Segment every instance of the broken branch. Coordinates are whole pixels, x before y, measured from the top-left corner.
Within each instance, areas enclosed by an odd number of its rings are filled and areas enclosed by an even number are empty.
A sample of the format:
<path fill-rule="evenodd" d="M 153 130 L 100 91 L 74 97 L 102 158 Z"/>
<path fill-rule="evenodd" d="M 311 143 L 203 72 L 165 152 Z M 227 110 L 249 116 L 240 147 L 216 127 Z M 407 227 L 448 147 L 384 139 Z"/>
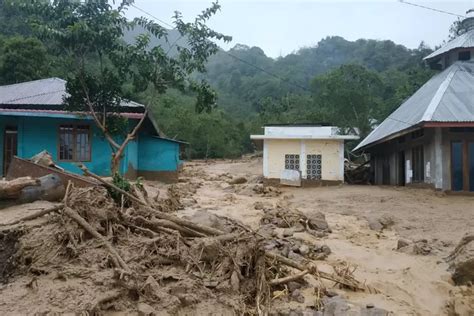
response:
<path fill-rule="evenodd" d="M 0 226 L 5 226 L 18 224 L 18 223 L 35 219 L 42 216 L 46 215 L 52 212 L 55 212 L 61 209 L 62 209 L 63 205 L 62 204 L 58 204 L 48 208 L 42 209 L 36 212 L 18 219 L 11 222 L 5 223 L 0 224 Z"/>
<path fill-rule="evenodd" d="M 66 205 L 64 208 L 64 213 L 79 224 L 80 226 L 94 237 L 101 241 L 107 249 L 111 255 L 115 266 L 124 270 L 129 273 L 131 271 L 128 266 L 115 249 L 106 239 L 75 211 Z"/>

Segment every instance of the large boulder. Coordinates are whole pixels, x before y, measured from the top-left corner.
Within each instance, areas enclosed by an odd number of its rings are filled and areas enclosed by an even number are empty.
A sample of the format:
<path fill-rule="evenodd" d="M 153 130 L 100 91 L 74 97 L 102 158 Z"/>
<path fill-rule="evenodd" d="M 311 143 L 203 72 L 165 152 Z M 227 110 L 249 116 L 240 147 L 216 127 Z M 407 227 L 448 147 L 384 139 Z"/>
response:
<path fill-rule="evenodd" d="M 309 229 L 330 233 L 331 231 L 327 222 L 324 214 L 319 211 L 317 211 L 313 210 L 313 211 L 306 213 L 308 220 L 307 224 Z"/>
<path fill-rule="evenodd" d="M 461 285 L 474 282 L 474 235 L 467 235 L 462 238 L 460 242 L 453 251 L 448 258 L 452 272 L 452 277 L 454 281 L 457 285 Z"/>

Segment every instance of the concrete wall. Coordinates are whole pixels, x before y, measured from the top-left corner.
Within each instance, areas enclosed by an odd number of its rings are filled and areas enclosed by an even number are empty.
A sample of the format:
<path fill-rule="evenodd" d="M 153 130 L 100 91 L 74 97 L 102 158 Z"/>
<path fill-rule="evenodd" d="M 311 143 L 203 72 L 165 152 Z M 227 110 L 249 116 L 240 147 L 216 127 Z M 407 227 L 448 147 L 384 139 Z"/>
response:
<path fill-rule="evenodd" d="M 333 181 L 344 181 L 344 144 L 343 140 L 264 140 L 264 175 L 266 178 L 279 179 L 282 171 L 285 169 L 285 154 L 296 154 L 300 155 L 300 170 L 304 180 L 306 177 L 306 155 L 313 154 L 320 154 L 322 159 L 321 165 L 322 171 L 322 180 Z"/>

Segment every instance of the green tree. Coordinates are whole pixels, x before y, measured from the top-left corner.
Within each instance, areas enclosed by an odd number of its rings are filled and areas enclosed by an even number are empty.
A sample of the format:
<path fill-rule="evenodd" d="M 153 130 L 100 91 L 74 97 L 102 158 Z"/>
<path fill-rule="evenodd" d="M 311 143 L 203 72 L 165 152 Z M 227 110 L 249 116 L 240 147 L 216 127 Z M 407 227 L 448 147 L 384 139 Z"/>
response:
<path fill-rule="evenodd" d="M 373 121 L 380 118 L 382 104 L 383 84 L 381 79 L 377 73 L 369 70 L 362 66 L 350 64 L 351 65 L 344 65 L 326 74 L 316 77 L 311 84 L 314 92 L 314 101 L 317 107 L 320 107 L 321 112 L 325 119 L 342 128 L 353 132 L 357 129 L 361 137 L 366 137 L 372 128 Z"/>
<path fill-rule="evenodd" d="M 48 75 L 49 70 L 47 49 L 46 49 L 42 42 L 34 38 L 25 38 L 18 36 L 8 38 L 4 41 L 0 61 L 0 76 L 2 84 L 9 84 L 33 80 L 42 78 Z"/>
<path fill-rule="evenodd" d="M 121 129 L 116 127 L 125 123 L 119 115 L 119 108 L 124 96 L 149 90 L 154 93 L 153 98 L 164 93 L 170 88 L 176 88 L 182 91 L 191 90 L 196 93 L 196 102 L 195 106 L 197 111 L 211 110 L 216 105 L 216 94 L 205 81 L 196 82 L 190 78 L 191 73 L 204 71 L 207 58 L 219 50 L 213 39 L 229 41 L 230 37 L 216 32 L 207 27 L 206 23 L 220 8 L 217 2 L 205 10 L 192 22 L 184 22 L 180 13 L 176 12 L 174 19 L 177 31 L 188 39 L 188 45 L 184 47 L 177 47 L 177 54 L 170 57 L 161 46 L 150 47 L 150 37 L 167 38 L 167 30 L 158 24 L 143 17 L 128 21 L 124 14 L 127 8 L 132 4 L 134 0 L 123 0 L 117 5 L 111 5 L 108 0 L 81 1 L 55 0 L 50 3 L 32 0 L 32 4 L 22 2 L 18 5 L 42 18 L 34 21 L 35 29 L 42 37 L 52 41 L 74 60 L 70 70 L 67 86 L 67 91 L 70 95 L 65 101 L 69 109 L 86 111 L 90 113 L 112 148 L 111 167 L 113 174 L 118 172 L 123 153 L 128 143 L 133 139 L 148 113 L 148 107 L 139 123 L 123 137 L 123 141 L 119 142 L 113 132 Z M 148 31 L 137 36 L 134 44 L 123 42 L 124 30 L 138 26 Z M 92 65 L 89 60 L 98 61 Z"/>

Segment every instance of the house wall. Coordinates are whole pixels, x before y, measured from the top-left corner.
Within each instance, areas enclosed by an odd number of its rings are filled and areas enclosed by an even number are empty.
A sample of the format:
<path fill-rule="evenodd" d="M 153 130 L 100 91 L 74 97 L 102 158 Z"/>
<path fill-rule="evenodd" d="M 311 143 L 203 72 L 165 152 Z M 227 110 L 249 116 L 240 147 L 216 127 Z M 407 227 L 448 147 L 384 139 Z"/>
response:
<path fill-rule="evenodd" d="M 329 181 L 337 181 L 339 182 L 344 180 L 344 144 L 343 140 L 267 140 L 264 141 L 264 177 L 271 179 L 279 179 L 283 170 L 285 169 L 285 154 L 296 154 L 300 155 L 300 171 L 304 180 L 306 177 L 306 155 L 311 154 L 321 154 L 322 161 L 321 165 L 322 173 L 322 180 Z"/>
<path fill-rule="evenodd" d="M 170 141 L 147 135 L 140 135 L 138 147 L 138 175 L 153 180 L 159 180 L 167 182 L 174 182 L 177 180 L 179 167 L 182 163 L 179 158 L 180 147 L 179 143 Z"/>
<path fill-rule="evenodd" d="M 442 176 L 439 176 L 439 172 L 443 167 L 438 165 L 442 162 L 442 157 L 438 157 L 435 144 L 435 129 L 424 129 L 423 137 L 413 138 L 411 133 L 403 135 L 404 141 L 399 137 L 378 145 L 370 149 L 371 157 L 373 163 L 374 183 L 380 185 L 384 184 L 389 185 L 400 185 L 404 177 L 405 179 L 404 184 L 415 184 L 413 177 L 413 147 L 423 146 L 423 156 L 424 160 L 423 165 L 424 184 L 435 187 L 438 186 L 442 187 Z M 384 173 L 384 165 L 388 163 L 388 179 Z M 404 152 L 404 162 L 400 161 L 401 157 L 400 152 Z M 405 171 L 403 175 L 401 169 L 403 163 Z"/>
<path fill-rule="evenodd" d="M 408 138 L 405 143 L 399 143 L 398 138 L 376 146 L 371 149 L 371 155 L 373 164 L 374 184 L 384 184 L 397 185 L 400 183 L 399 172 L 400 165 L 399 160 L 399 151 L 405 151 L 405 167 L 407 171 L 406 178 L 406 184 L 414 184 L 412 180 L 409 176 L 409 167 L 412 167 L 413 156 L 412 151 L 413 147 L 420 145 L 424 146 L 424 184 L 434 188 L 447 191 L 452 189 L 451 162 L 451 144 L 453 141 L 474 142 L 474 133 L 470 132 L 454 132 L 447 128 L 436 127 L 434 128 L 425 128 L 423 137 L 418 139 L 409 139 L 410 133 L 404 136 Z M 385 159 L 389 159 L 390 173 L 390 179 L 388 183 L 383 178 L 383 163 Z"/>
<path fill-rule="evenodd" d="M 91 125 L 91 152 L 91 162 L 82 162 L 92 172 L 101 176 L 107 176 L 111 174 L 110 166 L 112 151 L 109 144 L 104 138 L 101 131 L 97 128 L 92 120 L 65 118 L 35 117 L 24 116 L 0 116 L 0 169 L 3 173 L 3 157 L 4 129 L 8 126 L 18 126 L 18 157 L 28 159 L 45 149 L 51 154 L 54 161 L 65 170 L 76 173 L 81 174 L 81 170 L 77 167 L 75 162 L 58 161 L 58 130 L 60 125 L 78 123 Z M 179 165 L 179 144 L 174 142 L 160 139 L 151 136 L 149 131 L 145 127 L 136 140 L 131 141 L 126 147 L 120 168 L 121 172 L 129 178 L 136 178 L 142 171 L 142 176 L 146 176 L 153 171 L 176 171 Z M 130 128 L 136 122 L 130 121 Z"/>

